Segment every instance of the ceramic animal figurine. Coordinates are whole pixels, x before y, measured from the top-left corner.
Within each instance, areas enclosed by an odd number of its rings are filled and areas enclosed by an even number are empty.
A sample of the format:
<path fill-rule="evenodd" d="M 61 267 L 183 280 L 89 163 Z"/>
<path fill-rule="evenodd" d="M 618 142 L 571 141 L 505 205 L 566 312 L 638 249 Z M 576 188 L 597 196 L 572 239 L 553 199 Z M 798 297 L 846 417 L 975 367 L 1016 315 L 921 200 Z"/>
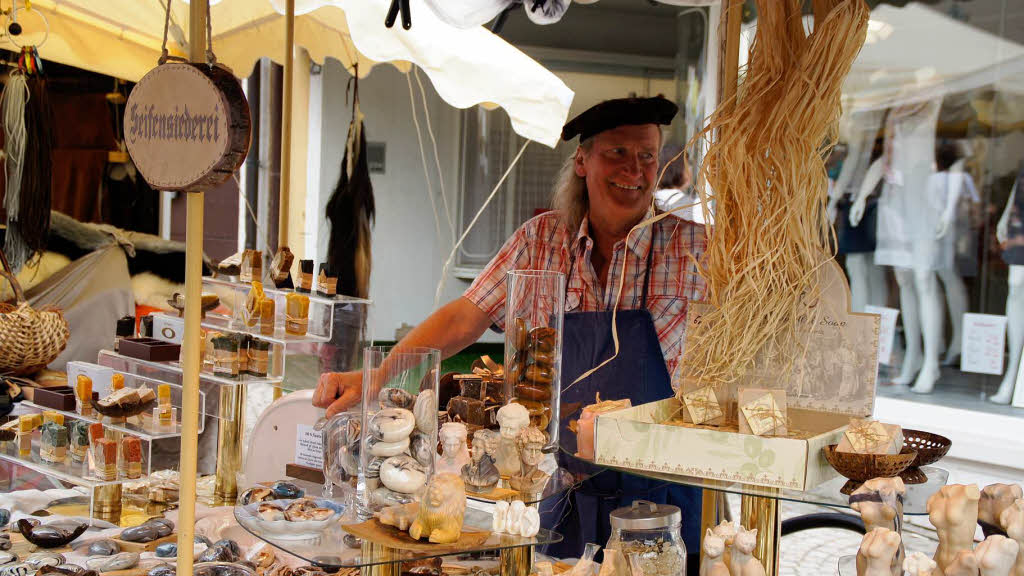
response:
<path fill-rule="evenodd" d="M 937 567 L 937 571 L 940 575 L 949 576 L 980 576 L 980 572 L 978 562 L 976 557 L 972 550 L 965 549 L 959 551 L 953 558 L 949 566 L 945 571 L 941 571 L 941 566 Z"/>
<path fill-rule="evenodd" d="M 458 475 L 443 473 L 434 476 L 428 484 L 419 512 L 409 529 L 409 535 L 417 540 L 426 536 L 430 542 L 445 544 L 457 542 L 460 537 L 465 514 L 466 500 L 464 483 Z"/>
<path fill-rule="evenodd" d="M 420 507 L 419 502 L 410 502 L 412 503 L 389 506 L 374 514 L 374 516 L 383 524 L 395 527 L 403 531 L 408 530 L 412 523 L 418 515 Z"/>
<path fill-rule="evenodd" d="M 467 430 L 465 423 L 447 422 L 441 426 L 439 435 L 442 447 L 443 453 L 435 456 L 434 465 L 435 473 L 461 474 L 461 470 L 471 460 L 466 446 Z"/>
<path fill-rule="evenodd" d="M 519 471 L 510 477 L 509 483 L 512 488 L 522 493 L 533 494 L 540 494 L 546 485 L 550 476 L 538 468 L 544 458 L 543 449 L 546 439 L 545 434 L 535 427 L 529 426 L 521 430 L 516 438 L 516 447 L 519 453 L 520 462 Z"/>
<path fill-rule="evenodd" d="M 516 438 L 521 430 L 529 426 L 529 412 L 523 405 L 515 403 L 511 403 L 504 406 L 497 411 L 496 417 L 500 427 L 500 437 L 495 456 L 496 466 L 503 477 L 510 477 L 520 471 L 520 461 L 519 452 L 516 446 Z"/>
<path fill-rule="evenodd" d="M 981 498 L 979 502 L 978 520 L 995 527 L 999 527 L 1000 516 L 1003 510 L 1012 505 L 1016 499 L 1024 498 L 1024 493 L 1021 486 L 1016 484 L 992 484 L 984 488 L 981 493 Z"/>
<path fill-rule="evenodd" d="M 1006 532 L 1009 537 L 1018 543 L 1019 547 L 1018 555 L 1011 573 L 1014 576 L 1024 576 L 1024 499 L 1016 499 L 1014 503 L 1002 512 L 999 519 L 999 524 Z"/>
<path fill-rule="evenodd" d="M 719 525 L 713 528 L 713 533 L 724 541 L 725 549 L 722 557 L 727 568 L 730 564 L 731 558 L 731 549 L 733 545 L 734 539 L 737 533 L 736 525 L 731 522 L 723 520 Z"/>
<path fill-rule="evenodd" d="M 729 576 L 765 576 L 765 571 L 759 560 L 751 555 L 756 544 L 757 529 L 749 530 L 739 527 L 732 547 L 729 568 Z"/>
<path fill-rule="evenodd" d="M 978 562 L 981 576 L 1010 576 L 1020 548 L 1018 543 L 1001 535 L 992 535 L 976 547 L 974 553 Z"/>
<path fill-rule="evenodd" d="M 540 528 L 540 519 L 539 510 L 534 507 L 526 507 L 521 517 L 518 535 L 523 537 L 530 538 L 536 536 Z"/>
<path fill-rule="evenodd" d="M 909 576 L 937 576 L 935 572 L 937 565 L 932 559 L 920 552 L 914 552 L 907 557 L 904 561 L 903 568 Z"/>
<path fill-rule="evenodd" d="M 470 451 L 471 461 L 462 468 L 461 475 L 468 491 L 473 492 L 486 492 L 495 486 L 500 479 L 500 474 L 497 469 L 493 458 L 486 453 L 487 434 L 485 430 L 479 430 L 474 433 L 472 446 Z"/>
<path fill-rule="evenodd" d="M 858 576 L 902 576 L 902 566 L 893 571 L 893 560 L 901 546 L 901 538 L 899 534 L 886 528 L 879 527 L 865 534 L 857 554 L 856 563 Z"/>
<path fill-rule="evenodd" d="M 981 495 L 977 485 L 950 485 L 944 486 L 927 500 L 927 509 L 930 521 L 936 529 L 939 542 L 934 558 L 940 572 L 949 576 L 947 569 L 960 551 L 972 549 L 978 514 L 978 508 Z"/>
<path fill-rule="evenodd" d="M 903 507 L 902 499 L 906 492 L 906 488 L 902 480 L 898 477 L 891 478 L 876 478 L 868 480 L 851 495 L 849 500 L 852 509 L 860 513 L 867 533 L 879 527 L 901 533 Z M 905 556 L 904 546 L 901 541 L 899 549 L 893 560 L 892 573 L 899 575 Z"/>
<path fill-rule="evenodd" d="M 720 537 L 715 535 L 711 528 L 708 528 L 705 535 L 702 545 L 702 554 L 699 576 L 729 576 L 729 571 L 723 559 L 723 555 L 725 551 L 725 541 Z"/>

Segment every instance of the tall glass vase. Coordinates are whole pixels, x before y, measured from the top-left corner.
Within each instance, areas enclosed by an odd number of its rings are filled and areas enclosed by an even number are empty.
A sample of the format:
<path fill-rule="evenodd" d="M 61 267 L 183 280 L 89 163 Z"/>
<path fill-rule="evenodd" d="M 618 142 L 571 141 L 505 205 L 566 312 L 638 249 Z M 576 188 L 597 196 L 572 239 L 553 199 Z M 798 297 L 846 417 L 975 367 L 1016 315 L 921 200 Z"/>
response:
<path fill-rule="evenodd" d="M 373 346 L 364 349 L 362 403 L 362 432 L 360 446 L 360 513 L 367 514 L 391 505 L 418 501 L 426 483 L 432 475 L 437 443 L 438 423 L 438 391 L 441 354 L 439 350 L 428 348 L 406 348 Z"/>
<path fill-rule="evenodd" d="M 507 273 L 507 282 L 505 356 L 506 397 L 525 406 L 529 410 L 531 423 L 547 433 L 547 449 L 558 447 L 561 355 L 562 346 L 565 293 L 565 275 L 559 272 L 539 270 L 515 270 Z"/>

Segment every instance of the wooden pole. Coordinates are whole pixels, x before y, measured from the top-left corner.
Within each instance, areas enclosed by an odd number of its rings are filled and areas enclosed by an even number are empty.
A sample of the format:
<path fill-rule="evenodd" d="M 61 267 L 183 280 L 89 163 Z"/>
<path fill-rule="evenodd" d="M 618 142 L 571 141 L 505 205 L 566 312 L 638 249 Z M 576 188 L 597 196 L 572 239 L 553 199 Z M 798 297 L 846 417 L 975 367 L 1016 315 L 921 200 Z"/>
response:
<path fill-rule="evenodd" d="M 719 30 L 723 32 L 720 43 L 720 54 L 719 87 L 720 93 L 719 104 L 724 103 L 734 96 L 737 88 L 740 38 L 744 0 L 728 0 L 728 6 L 722 10 Z"/>
<path fill-rule="evenodd" d="M 183 389 L 179 492 L 178 549 L 176 568 L 176 576 L 193 576 L 193 545 L 195 517 L 196 483 L 198 456 L 198 413 L 200 358 L 200 322 L 204 213 L 204 191 L 187 193 L 185 309 L 184 314 L 185 324 L 183 340 L 184 352 L 182 385 Z M 205 62 L 206 16 L 207 2 L 203 0 L 194 0 L 190 3 L 189 26 L 189 54 L 191 62 Z"/>
<path fill-rule="evenodd" d="M 290 204 L 290 192 L 292 137 L 292 111 L 293 89 L 294 59 L 294 32 L 295 4 L 294 0 L 286 0 L 286 31 L 285 60 L 283 74 L 282 122 L 280 187 L 278 235 L 278 247 L 288 246 Z"/>

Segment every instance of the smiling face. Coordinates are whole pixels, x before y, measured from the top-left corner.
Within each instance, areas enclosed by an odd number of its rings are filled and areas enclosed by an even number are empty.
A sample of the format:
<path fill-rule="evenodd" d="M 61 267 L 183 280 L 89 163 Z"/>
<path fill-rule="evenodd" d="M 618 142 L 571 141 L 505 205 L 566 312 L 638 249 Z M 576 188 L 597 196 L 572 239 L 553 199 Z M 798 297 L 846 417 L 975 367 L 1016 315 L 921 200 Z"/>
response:
<path fill-rule="evenodd" d="M 594 135 L 590 148 L 579 148 L 575 160 L 575 171 L 578 176 L 585 179 L 591 213 L 602 220 L 620 225 L 631 225 L 644 214 L 651 202 L 654 187 L 657 181 L 658 157 L 661 140 L 660 129 L 654 124 L 620 126 Z"/>

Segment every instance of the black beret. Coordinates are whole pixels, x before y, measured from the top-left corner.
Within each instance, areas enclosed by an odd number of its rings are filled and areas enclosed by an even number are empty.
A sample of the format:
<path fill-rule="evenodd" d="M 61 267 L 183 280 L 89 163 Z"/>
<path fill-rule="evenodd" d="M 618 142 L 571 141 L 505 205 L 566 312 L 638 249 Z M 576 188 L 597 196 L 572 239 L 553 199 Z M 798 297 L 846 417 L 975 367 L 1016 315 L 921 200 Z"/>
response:
<path fill-rule="evenodd" d="M 579 135 L 581 142 L 603 131 L 626 125 L 635 125 L 652 124 L 669 125 L 679 108 L 674 103 L 660 95 L 652 98 L 623 98 L 603 101 L 583 112 L 564 125 L 561 136 L 566 142 Z"/>

